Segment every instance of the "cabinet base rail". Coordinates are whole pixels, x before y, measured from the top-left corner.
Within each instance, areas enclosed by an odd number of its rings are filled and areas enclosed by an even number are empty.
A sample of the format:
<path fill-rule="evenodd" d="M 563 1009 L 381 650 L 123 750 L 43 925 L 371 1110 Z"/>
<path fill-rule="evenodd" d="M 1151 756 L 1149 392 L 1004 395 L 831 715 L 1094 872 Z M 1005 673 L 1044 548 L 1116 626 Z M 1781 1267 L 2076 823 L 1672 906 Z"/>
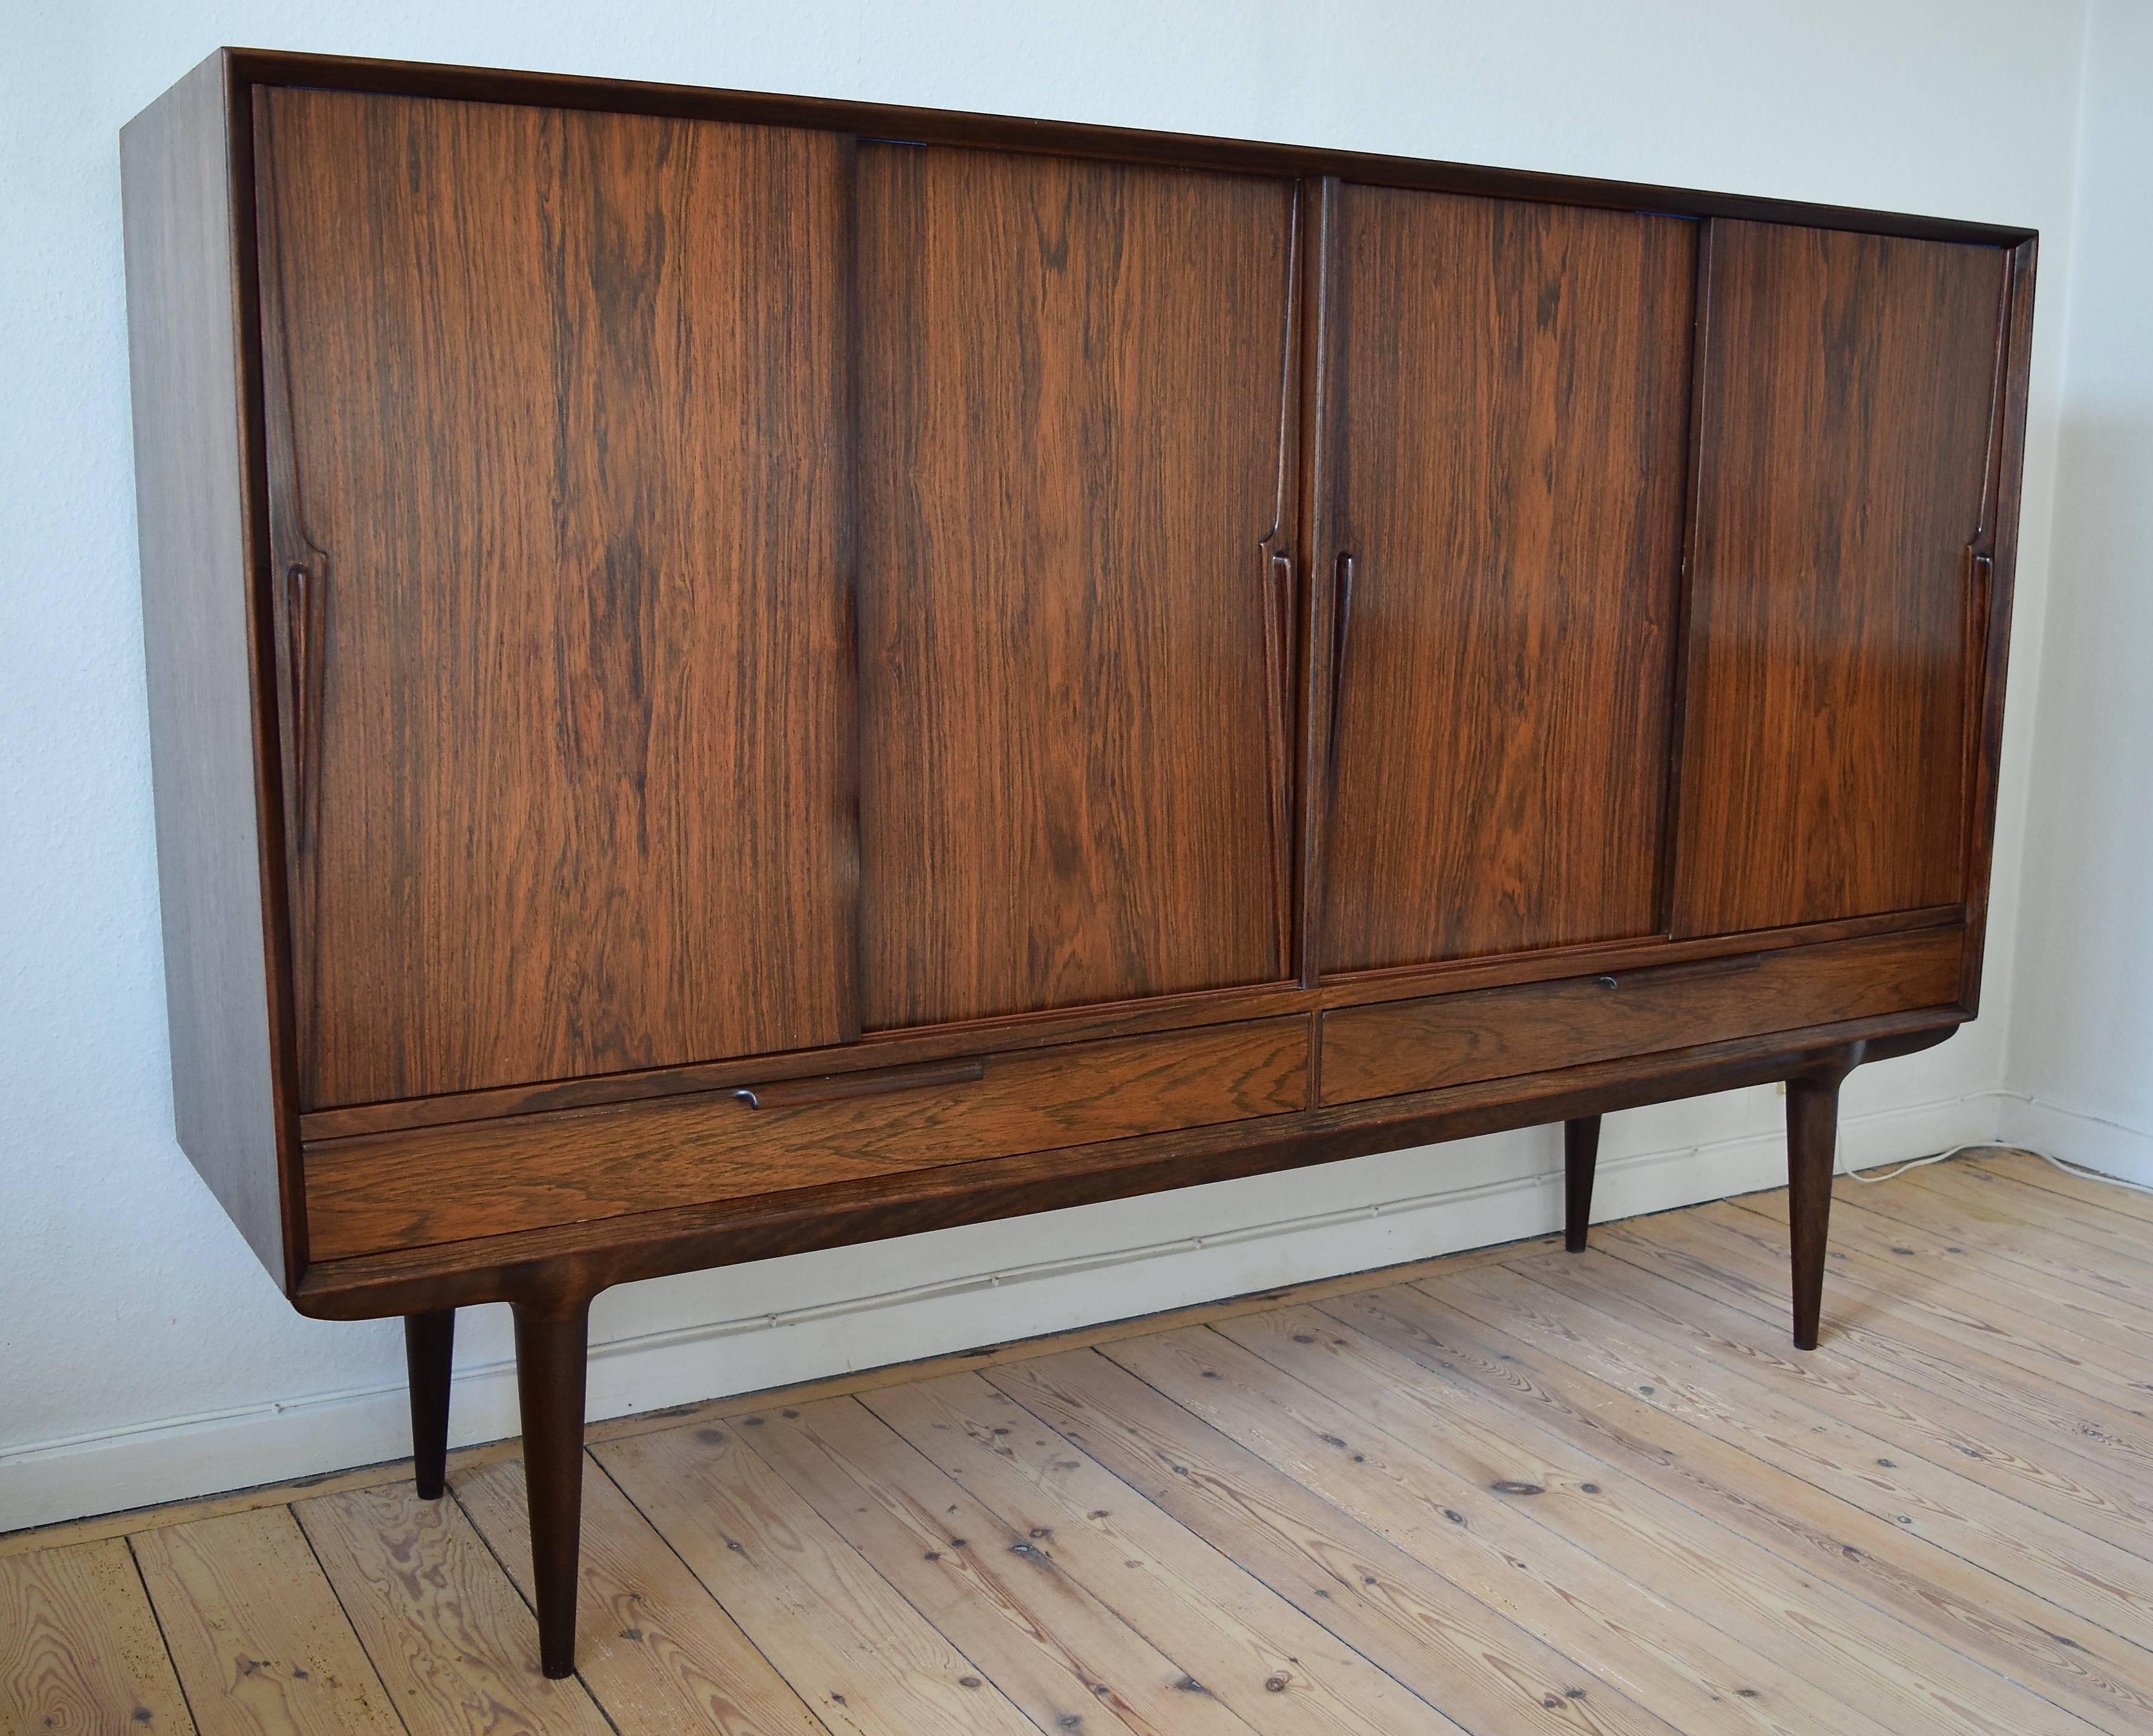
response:
<path fill-rule="evenodd" d="M 614 1280 L 572 1258 L 526 1268 L 512 1296 L 532 1563 L 542 1669 L 548 1677 L 564 1677 L 574 1671 L 588 1314 L 592 1297 Z M 1874 1042 L 1854 1041 L 1805 1055 L 1785 1073 L 1792 1260 L 1792 1331 L 1796 1347 L 1813 1350 L 1818 1343 L 1840 1083 L 1856 1065 L 1930 1046 L 1956 1027 L 1947 1026 Z M 410 1376 L 415 1478 L 420 1495 L 430 1499 L 443 1494 L 454 1304 L 410 1313 L 405 1320 Z M 1602 1114 L 1592 1112 L 1565 1119 L 1565 1246 L 1573 1253 L 1585 1248 Z"/>

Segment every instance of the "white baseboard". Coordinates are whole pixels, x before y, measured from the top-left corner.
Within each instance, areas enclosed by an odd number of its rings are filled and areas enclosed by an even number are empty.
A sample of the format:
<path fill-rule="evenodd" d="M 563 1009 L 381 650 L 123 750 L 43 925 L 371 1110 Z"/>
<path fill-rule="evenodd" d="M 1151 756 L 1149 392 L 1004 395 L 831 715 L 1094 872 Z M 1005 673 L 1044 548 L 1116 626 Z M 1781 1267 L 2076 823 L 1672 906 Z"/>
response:
<path fill-rule="evenodd" d="M 1252 1182 L 1208 1188 L 1197 1220 L 1220 1227 L 1153 1241 L 1112 1232 L 1191 1214 L 1167 1205 L 1135 1213 L 1099 1206 L 1058 1214 L 1039 1244 L 1080 1251 L 896 1286 L 870 1283 L 877 1270 L 919 1270 L 894 1243 L 898 1258 L 836 1260 L 815 1270 L 819 1299 L 780 1311 L 681 1319 L 608 1339 L 601 1308 L 590 1367 L 589 1415 L 597 1419 L 828 1376 L 1545 1234 L 1560 1226 L 1563 1185 L 1551 1130 L 1441 1148 L 1443 1169 L 1465 1178 L 1433 1190 L 1366 1199 L 1338 1209 L 1237 1223 L 1228 1214 L 1261 1196 Z M 400 1380 L 0 1450 L 0 1532 L 297 1478 L 400 1457 L 409 1451 L 405 1391 Z M 1656 1212 L 1784 1184 L 1784 1141 L 1776 1131 L 1626 1154 L 1614 1148 L 1612 1127 L 1596 1186 L 1596 1217 L 1606 1220 Z M 1845 1117 L 1840 1138 L 1842 1167 L 1865 1167 L 1996 1138 L 1999 1092 L 1980 1093 Z M 461 1445 L 517 1433 L 513 1362 L 494 1359 L 458 1367 L 452 1387 L 452 1441 Z M 1428 1166 L 1411 1162 L 1360 1175 L 1393 1177 Z"/>
<path fill-rule="evenodd" d="M 2153 1186 L 2153 1132 L 2017 1092 L 2003 1092 L 2000 1137 L 2008 1143 L 2147 1186 Z"/>

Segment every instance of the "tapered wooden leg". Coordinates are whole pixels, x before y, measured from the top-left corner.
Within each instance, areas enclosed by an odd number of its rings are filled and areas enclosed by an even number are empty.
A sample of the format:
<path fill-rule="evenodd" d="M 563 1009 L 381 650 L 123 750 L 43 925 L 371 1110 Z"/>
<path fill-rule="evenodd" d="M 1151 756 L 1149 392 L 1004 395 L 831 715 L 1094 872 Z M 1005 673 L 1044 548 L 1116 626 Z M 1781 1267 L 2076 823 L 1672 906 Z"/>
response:
<path fill-rule="evenodd" d="M 1817 1347 L 1835 1151 L 1839 1092 L 1843 1072 L 1789 1080 L 1787 1098 L 1793 1331 L 1795 1347 L 1806 1350 Z"/>
<path fill-rule="evenodd" d="M 1565 1125 L 1565 1246 L 1572 1254 L 1586 1250 L 1601 1118 L 1596 1115 L 1567 1121 Z"/>
<path fill-rule="evenodd" d="M 404 1317 L 416 1490 L 421 1499 L 439 1499 L 445 1492 L 445 1469 L 455 1314 L 452 1309 Z"/>
<path fill-rule="evenodd" d="M 514 1312 L 525 1469 L 542 1667 L 547 1677 L 566 1677 L 574 1669 L 588 1305 L 587 1299 L 557 1305 L 517 1304 Z"/>

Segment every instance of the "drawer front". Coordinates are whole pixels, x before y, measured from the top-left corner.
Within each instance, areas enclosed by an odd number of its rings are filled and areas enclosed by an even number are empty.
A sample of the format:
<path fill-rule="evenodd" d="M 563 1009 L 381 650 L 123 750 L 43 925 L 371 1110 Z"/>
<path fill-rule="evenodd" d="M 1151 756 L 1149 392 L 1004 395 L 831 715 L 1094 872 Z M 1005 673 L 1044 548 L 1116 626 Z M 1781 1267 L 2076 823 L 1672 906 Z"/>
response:
<path fill-rule="evenodd" d="M 1575 979 L 1334 1011 L 1323 1021 L 1322 1102 L 1328 1105 L 1489 1080 L 1903 1011 L 1951 1005 L 1958 999 L 1963 929 L 1954 926 L 1602 976 Z"/>
<path fill-rule="evenodd" d="M 1307 1107 L 1308 1021 L 1286 1017 L 808 1081 L 790 1080 L 766 1087 L 316 1142 L 304 1149 L 310 1254 L 322 1260 L 847 1181 L 884 1173 L 1293 1112 Z"/>

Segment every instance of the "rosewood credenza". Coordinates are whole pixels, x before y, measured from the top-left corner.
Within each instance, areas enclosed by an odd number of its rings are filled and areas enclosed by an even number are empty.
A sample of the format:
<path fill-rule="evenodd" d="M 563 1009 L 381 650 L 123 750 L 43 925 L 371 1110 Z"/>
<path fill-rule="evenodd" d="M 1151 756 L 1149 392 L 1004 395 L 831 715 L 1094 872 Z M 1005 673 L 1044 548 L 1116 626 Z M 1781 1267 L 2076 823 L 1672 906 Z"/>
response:
<path fill-rule="evenodd" d="M 1839 1083 L 1853 1066 L 1933 1045 L 1975 1012 L 1981 966 L 2021 464 L 2035 240 L 2029 230 L 1242 142 L 652 85 L 226 50 L 126 128 L 122 157 L 145 629 L 177 1122 L 183 1147 L 299 1310 L 406 1320 L 420 1487 L 440 1490 L 454 1309 L 514 1306 L 545 1669 L 572 1667 L 587 1306 L 608 1285 L 1547 1122 L 1567 1123 L 1570 1243 L 1582 1246 L 1603 1112 L 1760 1082 L 1788 1082 L 1795 1341 L 1815 1342 Z"/>

